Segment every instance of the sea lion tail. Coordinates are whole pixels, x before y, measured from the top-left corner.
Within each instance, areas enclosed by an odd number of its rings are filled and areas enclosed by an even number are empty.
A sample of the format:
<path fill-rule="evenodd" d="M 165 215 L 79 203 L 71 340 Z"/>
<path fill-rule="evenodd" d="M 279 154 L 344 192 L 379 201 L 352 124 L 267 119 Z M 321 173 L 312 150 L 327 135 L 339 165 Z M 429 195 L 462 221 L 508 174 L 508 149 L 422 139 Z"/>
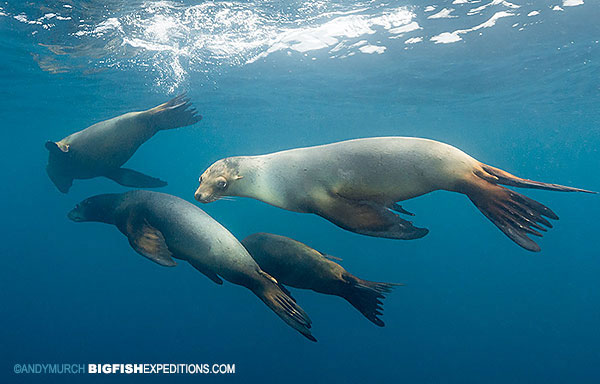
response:
<path fill-rule="evenodd" d="M 385 299 L 385 294 L 390 292 L 395 287 L 403 284 L 398 284 L 378 282 L 363 280 L 347 272 L 341 275 L 345 283 L 340 296 L 346 300 L 369 320 L 376 325 L 382 327 L 386 325 L 378 316 L 382 315 L 383 311 L 383 304 L 381 300 Z"/>
<path fill-rule="evenodd" d="M 308 339 L 315 342 L 317 341 L 310 331 L 312 321 L 302 308 L 288 295 L 280 288 L 276 280 L 265 272 L 261 271 L 261 275 L 260 282 L 256 288 L 252 290 L 261 300 L 285 322 L 290 326 L 295 329 Z"/>
<path fill-rule="evenodd" d="M 548 228 L 552 228 L 552 224 L 545 218 L 558 220 L 558 216 L 548 207 L 530 198 L 501 186 L 498 184 L 520 187 L 558 191 L 596 193 L 587 190 L 525 179 L 520 178 L 502 170 L 480 163 L 480 168 L 476 169 L 473 177 L 464 191 L 481 212 L 512 240 L 525 249 L 536 252 L 540 251 L 540 246 L 527 235 L 543 236 L 540 231 L 545 232 Z"/>
<path fill-rule="evenodd" d="M 153 124 L 157 130 L 167 130 L 192 125 L 196 123 L 202 119 L 202 116 L 197 114 L 197 110 L 193 108 L 189 98 L 188 99 L 184 93 L 162 104 L 147 111 Z"/>

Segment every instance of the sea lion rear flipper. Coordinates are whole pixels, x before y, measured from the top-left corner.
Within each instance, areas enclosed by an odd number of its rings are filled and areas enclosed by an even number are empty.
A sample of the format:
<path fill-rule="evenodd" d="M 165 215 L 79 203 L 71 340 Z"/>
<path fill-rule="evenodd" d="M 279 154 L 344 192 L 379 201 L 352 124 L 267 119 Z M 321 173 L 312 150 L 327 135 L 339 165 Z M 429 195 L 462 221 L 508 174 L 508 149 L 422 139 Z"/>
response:
<path fill-rule="evenodd" d="M 149 115 L 152 125 L 158 130 L 167 130 L 192 125 L 196 123 L 202 119 L 202 116 L 198 115 L 196 109 L 191 106 L 190 100 L 184 93 L 166 102 L 145 112 Z"/>
<path fill-rule="evenodd" d="M 407 240 L 420 238 L 426 235 L 429 231 L 424 228 L 420 228 L 416 227 L 410 222 L 401 218 L 386 207 L 370 201 L 358 201 L 347 199 L 339 195 L 335 195 L 323 202 L 321 202 L 315 213 L 323 217 L 344 229 L 357 233 L 370 236 L 386 238 L 401 239 Z"/>
<path fill-rule="evenodd" d="M 345 271 L 342 276 L 343 286 L 339 295 L 344 298 L 354 307 L 360 312 L 369 320 L 376 325 L 382 327 L 386 324 L 379 318 L 383 312 L 383 305 L 382 301 L 385 297 L 385 294 L 390 292 L 395 287 L 403 284 L 398 284 L 378 282 L 374 282 L 361 279 Z"/>
<path fill-rule="evenodd" d="M 218 275 L 214 272 L 210 270 L 209 270 L 199 263 L 194 261 L 189 261 L 190 264 L 196 269 L 218 285 L 222 285 L 223 283 L 222 279 L 218 277 Z"/>
<path fill-rule="evenodd" d="M 145 219 L 137 220 L 134 218 L 127 223 L 127 236 L 130 244 L 135 251 L 160 265 L 169 267 L 176 266 L 176 264 L 161 232 L 157 229 L 151 226 Z"/>
<path fill-rule="evenodd" d="M 537 252 L 541 249 L 539 245 L 529 237 L 531 235 L 541 237 L 543 232 L 552 227 L 551 222 L 547 219 L 558 220 L 558 216 L 549 208 L 542 204 L 521 194 L 499 185 L 499 184 L 527 188 L 572 192 L 596 193 L 592 191 L 520 178 L 500 169 L 480 163 L 480 168 L 474 170 L 472 175 L 461 191 L 466 194 L 482 213 L 513 241 L 522 247 L 530 251 Z"/>
<path fill-rule="evenodd" d="M 157 178 L 152 177 L 130 169 L 124 168 L 119 168 L 114 171 L 104 176 L 116 182 L 121 185 L 128 187 L 143 188 L 152 188 L 163 187 L 167 185 L 167 183 Z"/>

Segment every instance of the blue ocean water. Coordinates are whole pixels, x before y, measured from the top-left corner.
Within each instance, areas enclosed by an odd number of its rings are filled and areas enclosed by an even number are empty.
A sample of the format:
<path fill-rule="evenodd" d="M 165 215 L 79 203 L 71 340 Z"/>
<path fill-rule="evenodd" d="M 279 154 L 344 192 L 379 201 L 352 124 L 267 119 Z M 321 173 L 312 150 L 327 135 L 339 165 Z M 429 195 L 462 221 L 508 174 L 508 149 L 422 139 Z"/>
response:
<path fill-rule="evenodd" d="M 342 265 L 353 274 L 368 280 L 403 283 L 384 300 L 384 328 L 375 327 L 340 298 L 294 290 L 295 299 L 310 314 L 317 343 L 310 343 L 279 320 L 250 292 L 233 284 L 216 285 L 182 261 L 176 268 L 162 268 L 135 253 L 114 226 L 70 222 L 65 215 L 76 203 L 90 195 L 128 190 L 107 179 L 76 181 L 68 196 L 57 191 L 44 172 L 48 154 L 43 144 L 128 111 L 147 109 L 185 91 L 204 118 L 196 125 L 158 134 L 138 150 L 127 166 L 169 181 L 164 191 L 192 202 L 199 174 L 213 162 L 227 156 L 257 154 L 354 138 L 389 135 L 426 137 L 452 144 L 482 161 L 527 178 L 599 191 L 600 139 L 600 8 L 595 0 L 465 1 L 268 1 L 264 2 L 138 1 L 0 2 L 0 82 L 4 169 L 2 192 L 3 213 L 0 279 L 0 382 L 160 381 L 173 380 L 304 382 L 513 383 L 594 383 L 600 381 L 600 262 L 598 248 L 599 196 L 530 190 L 520 191 L 552 208 L 561 218 L 541 241 L 541 253 L 530 253 L 513 244 L 482 215 L 465 196 L 439 191 L 402 203 L 414 216 L 415 225 L 430 228 L 430 234 L 421 240 L 403 241 L 367 237 L 347 232 L 314 215 L 297 214 L 248 199 L 215 202 L 201 207 L 240 239 L 256 231 L 287 235 L 343 260 Z M 14 363 L 60 363 L 235 363 L 236 375 L 204 377 L 13 375 Z"/>

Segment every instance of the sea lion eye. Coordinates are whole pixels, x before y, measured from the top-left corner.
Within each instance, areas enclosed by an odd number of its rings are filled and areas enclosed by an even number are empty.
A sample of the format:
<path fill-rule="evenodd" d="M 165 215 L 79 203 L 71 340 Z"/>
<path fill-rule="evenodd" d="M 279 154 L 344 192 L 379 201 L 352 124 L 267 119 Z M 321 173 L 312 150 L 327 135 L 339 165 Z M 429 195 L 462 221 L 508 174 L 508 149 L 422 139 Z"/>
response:
<path fill-rule="evenodd" d="M 201 184 L 203 180 L 202 176 L 200 176 L 199 179 L 199 183 Z"/>
<path fill-rule="evenodd" d="M 223 180 L 219 180 L 216 185 L 220 189 L 225 189 L 227 186 L 227 181 Z"/>

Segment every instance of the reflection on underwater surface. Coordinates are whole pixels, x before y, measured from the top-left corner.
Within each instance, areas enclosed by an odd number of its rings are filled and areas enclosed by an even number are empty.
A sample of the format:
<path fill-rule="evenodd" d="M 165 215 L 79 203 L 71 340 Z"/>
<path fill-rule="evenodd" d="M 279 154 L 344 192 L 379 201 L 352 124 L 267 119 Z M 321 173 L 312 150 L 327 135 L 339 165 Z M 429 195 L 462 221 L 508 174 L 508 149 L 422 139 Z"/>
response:
<path fill-rule="evenodd" d="M 460 42 L 468 35 L 488 35 L 488 29 L 501 22 L 500 29 L 527 33 L 530 29 L 539 31 L 546 24 L 554 25 L 565 21 L 562 14 L 583 3 L 567 0 L 552 7 L 537 3 L 520 4 L 494 0 L 489 2 L 456 0 L 446 8 L 444 4 L 407 4 L 403 2 L 382 3 L 374 1 L 358 2 L 325 1 L 207 2 L 146 1 L 128 2 L 121 1 L 68 3 L 52 1 L 42 6 L 31 3 L 0 8 L 0 16 L 22 24 L 42 48 L 35 57 L 42 69 L 56 73 L 72 70 L 87 72 L 110 68 L 123 69 L 137 68 L 151 72 L 156 84 L 172 91 L 187 79 L 189 72 L 213 72 L 224 66 L 239 66 L 255 62 L 277 52 L 284 52 L 300 60 L 343 59 L 359 54 L 382 54 L 389 50 L 411 50 L 418 47 Z M 71 56 L 70 60 L 60 60 L 63 55 Z M 597 41 L 579 43 L 592 44 Z"/>
<path fill-rule="evenodd" d="M 317 217 L 292 213 L 244 198 L 201 206 L 239 239 L 260 231 L 285 235 L 343 259 L 340 265 L 364 279 L 406 283 L 385 300 L 385 328 L 377 328 L 342 300 L 293 289 L 293 295 L 312 318 L 318 344 L 306 343 L 248 294 L 229 284 L 218 287 L 191 268 L 162 269 L 133 253 L 121 235 L 107 226 L 74 224 L 64 217 L 77 201 L 99 193 L 126 191 L 109 180 L 94 179 L 75 184 L 67 197 L 57 192 L 45 173 L 47 139 L 59 139 L 93 124 L 132 110 L 144 110 L 186 90 L 203 118 L 202 123 L 155 137 L 144 144 L 126 165 L 170 182 L 162 191 L 192 201 L 200 172 L 220 158 L 245 154 L 258 154 L 361 137 L 394 135 L 425 137 L 452 144 L 484 162 L 528 178 L 600 190 L 598 173 L 600 137 L 599 6 L 593 2 L 561 1 L 331 2 L 323 1 L 213 2 L 105 2 L 66 0 L 41 3 L 0 2 L 0 87 L 6 167 L 3 186 L 4 220 L 0 250 L 6 257 L 0 270 L 2 314 L 2 382 L 33 379 L 9 374 L 15 362 L 147 362 L 168 361 L 236 363 L 237 380 L 320 381 L 498 382 L 591 383 L 600 379 L 597 351 L 600 294 L 597 283 L 600 267 L 596 243 L 600 205 L 597 196 L 580 196 L 534 191 L 528 196 L 551 207 L 561 217 L 550 235 L 541 240 L 543 251 L 532 256 L 505 239 L 461 196 L 441 192 L 420 197 L 402 205 L 432 231 L 425 239 L 408 242 L 364 237 L 346 232 Z M 46 382 L 64 382 L 64 376 L 44 376 Z M 149 375 L 144 381 L 165 379 Z"/>

